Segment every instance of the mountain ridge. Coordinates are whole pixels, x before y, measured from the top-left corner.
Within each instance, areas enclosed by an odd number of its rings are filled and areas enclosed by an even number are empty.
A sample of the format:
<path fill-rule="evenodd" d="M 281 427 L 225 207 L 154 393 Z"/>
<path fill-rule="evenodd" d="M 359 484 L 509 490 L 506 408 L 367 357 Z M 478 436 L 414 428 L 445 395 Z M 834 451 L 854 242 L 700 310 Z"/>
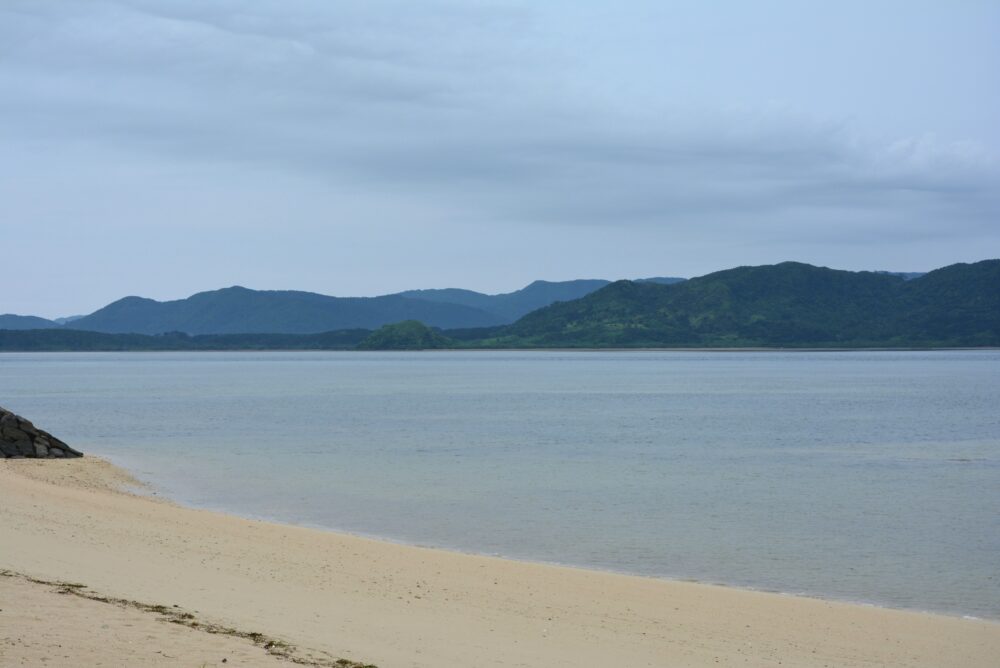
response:
<path fill-rule="evenodd" d="M 484 342 L 488 345 L 527 347 L 567 346 L 576 347 L 701 346 L 726 347 L 768 346 L 915 345 L 1000 345 L 1000 260 L 985 260 L 977 263 L 951 265 L 912 279 L 893 274 L 836 270 L 794 262 L 722 270 L 675 285 L 653 285 L 622 280 L 575 301 L 550 305 L 528 315 Z"/>
<path fill-rule="evenodd" d="M 404 319 L 417 319 L 439 327 L 463 326 L 470 322 L 482 327 L 499 324 L 491 314 L 464 305 L 429 302 L 390 295 L 378 297 L 335 297 L 300 291 L 259 291 L 237 286 L 217 290 L 197 293 L 184 299 L 161 302 L 139 297 L 125 297 L 71 323 L 71 329 L 112 333 L 159 334 L 176 330 L 190 335 L 264 333 L 309 334 L 346 329 L 372 329 Z"/>
<path fill-rule="evenodd" d="M 414 290 L 397 293 L 403 296 L 430 301 L 461 303 L 494 313 L 507 321 L 499 324 L 507 324 L 516 320 L 530 312 L 555 301 L 567 301 L 579 298 L 607 285 L 609 281 L 602 279 L 578 279 L 568 281 L 556 282 L 537 280 L 517 291 L 491 295 L 468 290 L 454 288 Z"/>
<path fill-rule="evenodd" d="M 0 314 L 0 330 L 4 329 L 9 330 L 25 330 L 55 328 L 62 326 L 55 321 L 35 316 L 30 316 L 11 314 Z"/>
<path fill-rule="evenodd" d="M 514 292 L 491 295 L 460 289 L 413 290 L 376 297 L 335 297 L 295 290 L 252 290 L 238 285 L 162 302 L 134 295 L 122 298 L 61 328 L 69 330 L 125 334 L 160 335 L 173 332 L 197 336 L 276 335 L 272 338 L 241 340 L 237 345 L 305 345 L 279 335 L 310 335 L 351 330 L 371 332 L 385 326 L 412 320 L 438 330 L 448 330 L 454 344 L 472 347 L 523 346 L 749 345 L 811 342 L 818 345 L 891 341 L 890 329 L 909 332 L 898 342 L 970 340 L 968 330 L 982 320 L 983 307 L 967 300 L 969 289 L 977 290 L 981 300 L 992 288 L 969 267 L 989 267 L 996 260 L 977 263 L 951 265 L 926 274 L 878 271 L 852 272 L 794 262 L 726 269 L 688 280 L 664 277 L 612 282 L 597 278 L 558 282 L 538 280 Z M 0 330 L 60 329 L 58 321 L 9 314 L 0 317 Z M 992 340 L 989 327 L 975 341 Z M 228 345 L 221 339 L 210 344 Z"/>
<path fill-rule="evenodd" d="M 185 298 L 161 301 L 134 295 L 123 297 L 87 315 L 51 320 L 29 316 L 0 316 L 0 329 L 53 329 L 61 327 L 75 330 L 122 334 L 129 333 L 155 335 L 170 332 L 181 332 L 191 335 L 267 333 L 311 334 L 346 329 L 372 329 L 406 320 L 417 320 L 435 328 L 482 328 L 510 324 L 529 312 L 558 300 L 567 301 L 581 297 L 609 283 L 601 278 L 557 282 L 538 280 L 519 290 L 493 295 L 458 288 L 414 290 L 373 297 L 335 297 L 312 292 L 289 290 L 254 290 L 238 285 L 196 293 Z M 672 278 L 644 279 L 657 282 L 685 280 Z"/>

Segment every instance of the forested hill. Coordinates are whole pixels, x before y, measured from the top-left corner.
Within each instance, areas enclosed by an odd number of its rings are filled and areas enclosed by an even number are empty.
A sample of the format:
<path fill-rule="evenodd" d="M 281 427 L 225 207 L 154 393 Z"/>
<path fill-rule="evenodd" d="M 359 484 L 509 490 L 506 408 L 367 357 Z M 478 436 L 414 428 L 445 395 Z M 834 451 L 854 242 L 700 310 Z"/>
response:
<path fill-rule="evenodd" d="M 583 279 L 560 282 L 535 281 L 524 288 L 513 292 L 493 295 L 457 288 L 412 290 L 400 293 L 403 297 L 443 303 L 454 303 L 461 304 L 494 314 L 502 324 L 510 324 L 530 312 L 557 301 L 568 301 L 580 298 L 608 285 L 610 281 L 599 279 Z"/>
<path fill-rule="evenodd" d="M 717 272 L 672 285 L 644 284 L 621 280 L 580 299 L 539 309 L 481 343 L 490 346 L 538 347 L 733 346 L 975 346 L 1000 345 L 1000 260 L 988 260 L 971 264 L 957 264 L 908 280 L 903 276 L 880 273 L 840 271 L 793 262 L 757 267 L 743 267 Z"/>
<path fill-rule="evenodd" d="M 301 291 L 261 291 L 233 287 L 224 289 L 199 293 L 185 299 L 163 302 L 137 297 L 126 297 L 69 324 L 72 329 L 112 333 L 157 334 L 174 331 L 195 335 L 201 334 L 274 333 L 308 334 L 344 329 L 371 329 L 403 320 L 414 319 L 436 327 L 479 327 L 500 324 L 500 320 L 491 314 L 462 304 L 439 303 L 393 295 L 370 298 L 341 298 Z"/>
<path fill-rule="evenodd" d="M 735 268 L 676 283 L 618 281 L 573 301 L 561 301 L 535 311 L 508 326 L 495 325 L 488 315 L 482 327 L 465 327 L 467 313 L 457 320 L 461 328 L 449 330 L 449 318 L 456 308 L 484 314 L 471 306 L 396 296 L 366 300 L 342 300 L 309 293 L 262 293 L 236 288 L 165 303 L 129 298 L 72 323 L 72 327 L 19 331 L 0 327 L 0 350 L 158 350 L 487 348 L 770 347 L 957 347 L 1000 346 L 1000 260 L 987 260 L 971 264 L 956 264 L 917 277 L 881 272 L 847 272 L 792 262 L 766 266 Z M 350 304 L 346 307 L 365 317 L 365 326 L 338 326 L 345 302 L 375 302 L 390 299 L 384 304 Z M 141 322 L 146 333 L 170 332 L 157 336 L 77 331 L 100 327 L 113 333 L 135 328 Z M 189 336 L 180 332 L 213 331 L 224 327 L 233 334 Z M 277 334 L 263 330 L 289 327 L 292 322 L 299 331 Z M 403 309 L 382 308 L 403 300 Z M 33 324 L 20 319 L 10 319 L 13 324 Z M 310 330 L 336 330 L 317 335 Z"/>
<path fill-rule="evenodd" d="M 463 304 L 495 315 L 502 324 L 512 323 L 530 312 L 558 301 L 571 301 L 582 297 L 610 284 L 610 281 L 599 279 L 581 279 L 556 282 L 538 280 L 515 292 L 490 295 L 463 289 L 443 289 L 413 290 L 399 293 L 400 296 L 437 302 Z M 686 280 L 678 277 L 653 277 L 637 281 L 670 284 Z"/>
<path fill-rule="evenodd" d="M 169 332 L 183 332 L 191 335 L 212 334 L 273 333 L 309 334 L 344 329 L 372 329 L 406 320 L 415 320 L 436 328 L 478 328 L 509 324 L 531 311 L 559 300 L 567 301 L 581 297 L 608 284 L 605 280 L 576 280 L 560 282 L 536 281 L 524 288 L 510 293 L 489 295 L 461 289 L 417 290 L 371 298 L 337 297 L 301 291 L 258 291 L 237 286 L 198 293 L 187 298 L 163 302 L 135 296 L 120 299 L 86 316 L 70 319 L 64 326 L 77 330 L 111 333 L 134 333 L 154 335 Z M 0 329 L 58 329 L 64 323 L 26 316 L 0 316 Z M 645 279 L 658 282 L 682 281 L 674 278 Z"/>

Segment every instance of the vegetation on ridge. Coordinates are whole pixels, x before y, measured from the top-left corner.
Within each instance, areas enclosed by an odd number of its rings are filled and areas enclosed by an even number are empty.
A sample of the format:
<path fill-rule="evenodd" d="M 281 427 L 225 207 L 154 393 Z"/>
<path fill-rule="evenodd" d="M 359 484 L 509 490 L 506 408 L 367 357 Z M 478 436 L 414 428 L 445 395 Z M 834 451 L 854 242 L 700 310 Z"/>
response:
<path fill-rule="evenodd" d="M 411 320 L 384 326 L 371 334 L 358 344 L 357 349 L 362 350 L 417 350 L 438 349 L 454 347 L 454 341 L 445 337 L 418 321 Z"/>
<path fill-rule="evenodd" d="M 372 329 L 405 319 L 418 319 L 440 327 L 474 327 L 500 324 L 499 318 L 480 310 L 459 304 L 439 303 L 392 295 L 370 298 L 341 298 L 300 291 L 260 291 L 237 287 L 199 293 L 185 299 L 163 302 L 137 297 L 126 297 L 69 324 L 74 329 L 115 333 L 158 334 L 177 331 L 193 335 L 263 333 L 308 334 L 347 329 Z"/>
<path fill-rule="evenodd" d="M 676 283 L 618 281 L 576 300 L 555 303 L 532 312 L 510 325 L 440 331 L 412 318 L 386 326 L 373 333 L 368 329 L 341 330 L 317 334 L 241 334 L 190 336 L 177 332 L 154 336 L 101 333 L 63 329 L 0 331 L 0 350 L 240 350 L 493 348 L 764 347 L 957 347 L 1000 346 L 1000 260 L 987 260 L 971 264 L 955 264 L 917 277 L 881 272 L 847 272 L 792 262 L 766 266 L 735 268 Z"/>
<path fill-rule="evenodd" d="M 486 346 L 537 347 L 633 347 L 646 346 L 741 347 L 764 346 L 973 346 L 1000 345 L 1000 260 L 989 260 L 969 265 L 953 265 L 911 280 L 892 274 L 841 271 L 792 262 L 760 267 L 741 267 L 715 273 L 673 285 L 640 284 L 622 280 L 574 302 L 557 303 L 534 312 L 481 343 Z"/>
<path fill-rule="evenodd" d="M 366 329 L 340 330 L 316 334 L 243 334 L 190 336 L 180 332 L 170 332 L 162 335 L 120 334 L 63 329 L 49 329 L 18 331 L 0 330 L 0 351 L 44 352 L 53 351 L 113 352 L 118 351 L 195 351 L 254 350 L 351 350 L 372 332 Z"/>

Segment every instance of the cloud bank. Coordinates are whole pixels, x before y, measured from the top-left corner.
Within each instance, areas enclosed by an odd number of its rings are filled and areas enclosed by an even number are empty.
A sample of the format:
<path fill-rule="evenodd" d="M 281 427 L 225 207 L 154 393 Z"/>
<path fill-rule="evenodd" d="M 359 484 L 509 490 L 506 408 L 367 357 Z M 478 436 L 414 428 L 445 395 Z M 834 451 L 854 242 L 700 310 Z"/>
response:
<path fill-rule="evenodd" d="M 599 14 L 572 4 L 488 1 L 382 2 L 307 0 L 216 1 L 112 0 L 85 3 L 49 0 L 9 0 L 0 7 L 0 192 L 4 231 L 35 245 L 60 235 L 79 251 L 94 237 L 117 258 L 182 229 L 221 251 L 236 228 L 245 230 L 248 250 L 230 265 L 191 276 L 203 289 L 249 262 L 263 263 L 284 235 L 355 246 L 385 277 L 387 256 L 400 260 L 392 279 L 345 285 L 360 293 L 417 286 L 420 279 L 461 283 L 461 277 L 411 265 L 379 243 L 397 238 L 435 263 L 465 252 L 479 240 L 497 251 L 478 250 L 470 266 L 485 272 L 465 285 L 506 290 L 554 269 L 555 278 L 581 271 L 581 265 L 524 249 L 525 270 L 509 263 L 518 237 L 594 264 L 615 234 L 629 237 L 622 256 L 597 263 L 592 272 L 612 278 L 654 268 L 643 247 L 675 248 L 658 273 L 695 273 L 735 263 L 742 248 L 747 262 L 769 258 L 754 247 L 777 247 L 783 253 L 842 246 L 839 257 L 816 252 L 799 260 L 837 260 L 844 266 L 872 261 L 858 246 L 935 243 L 939 249 L 979 248 L 999 241 L 1000 173 L 993 136 L 942 136 L 932 125 L 912 134 L 864 125 L 862 101 L 855 115 L 811 107 L 803 96 L 776 101 L 724 94 L 726 85 L 741 91 L 738 75 L 703 84 L 696 57 L 705 49 L 726 52 L 727 43 L 631 47 L 625 39 L 654 16 L 668 24 L 647 2 L 622 7 L 634 24 L 606 25 Z M 300 271 L 296 287 L 331 290 L 336 271 Z M 165 258 L 146 257 L 160 267 L 144 280 L 151 291 L 175 279 Z M 95 281 L 110 291 L 136 264 L 112 262 L 114 279 Z M 935 258 L 913 245 L 913 269 L 925 269 Z M 699 266 L 689 255 L 713 248 L 727 249 Z M 892 101 L 863 100 L 886 117 Z M 250 275 L 250 283 L 279 279 L 280 273 Z M 343 268 L 356 274 L 367 264 L 356 259 Z M 808 66 L 789 62 L 788 69 L 806 77 Z"/>

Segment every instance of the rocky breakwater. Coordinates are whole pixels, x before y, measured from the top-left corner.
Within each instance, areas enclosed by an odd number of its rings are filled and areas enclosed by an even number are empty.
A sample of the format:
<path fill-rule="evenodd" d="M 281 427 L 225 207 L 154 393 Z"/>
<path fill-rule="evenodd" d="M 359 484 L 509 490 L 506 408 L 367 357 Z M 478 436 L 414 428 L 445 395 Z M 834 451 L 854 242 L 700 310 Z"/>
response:
<path fill-rule="evenodd" d="M 81 457 L 82 453 L 70 447 L 61 440 L 42 430 L 38 429 L 28 420 L 0 407 L 0 458 L 50 458 Z"/>

